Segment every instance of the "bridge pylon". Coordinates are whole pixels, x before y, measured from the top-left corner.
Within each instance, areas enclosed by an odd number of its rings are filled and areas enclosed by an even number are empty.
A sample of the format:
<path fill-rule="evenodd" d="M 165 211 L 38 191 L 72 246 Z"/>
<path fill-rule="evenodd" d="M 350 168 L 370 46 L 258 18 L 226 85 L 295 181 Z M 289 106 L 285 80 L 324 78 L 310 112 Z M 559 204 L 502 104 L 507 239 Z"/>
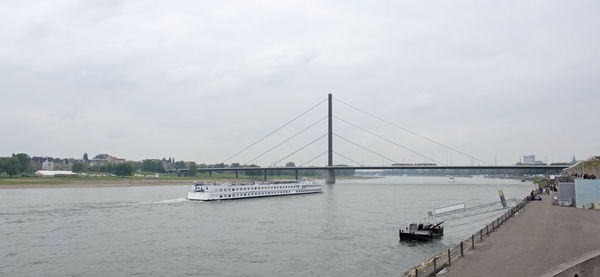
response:
<path fill-rule="evenodd" d="M 329 167 L 333 166 L 333 131 L 332 120 L 332 95 L 333 94 L 329 93 L 328 98 L 328 165 Z M 333 169 L 327 169 L 326 172 L 326 184 L 335 184 L 335 170 Z"/>

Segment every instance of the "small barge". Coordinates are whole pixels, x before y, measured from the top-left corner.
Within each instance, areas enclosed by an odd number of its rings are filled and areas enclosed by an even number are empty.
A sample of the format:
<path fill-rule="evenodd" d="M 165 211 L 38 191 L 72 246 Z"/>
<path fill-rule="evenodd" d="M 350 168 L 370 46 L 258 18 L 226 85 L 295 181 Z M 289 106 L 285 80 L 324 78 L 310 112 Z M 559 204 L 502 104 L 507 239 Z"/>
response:
<path fill-rule="evenodd" d="M 436 224 L 411 223 L 406 227 L 399 230 L 399 234 L 400 240 L 407 240 L 428 241 L 434 239 L 440 239 L 443 235 L 443 226 L 440 225 L 445 222 L 442 221 Z"/>

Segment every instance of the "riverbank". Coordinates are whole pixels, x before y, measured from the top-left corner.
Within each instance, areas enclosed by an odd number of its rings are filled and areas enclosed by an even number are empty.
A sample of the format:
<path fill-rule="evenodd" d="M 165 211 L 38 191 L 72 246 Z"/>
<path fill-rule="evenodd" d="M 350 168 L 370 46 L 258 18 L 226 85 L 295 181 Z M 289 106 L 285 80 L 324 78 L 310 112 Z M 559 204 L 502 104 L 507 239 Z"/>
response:
<path fill-rule="evenodd" d="M 63 188 L 86 187 L 117 187 L 140 186 L 159 186 L 182 185 L 192 185 L 195 181 L 202 182 L 228 181 L 231 182 L 250 182 L 255 180 L 244 178 L 217 178 L 195 177 L 155 178 L 144 178 L 128 177 L 124 178 L 116 177 L 24 177 L 22 178 L 2 178 L 0 181 L 0 189 L 18 189 L 41 188 Z M 341 176 L 336 179 L 370 179 L 374 177 L 350 176 Z M 270 177 L 269 180 L 292 180 L 296 177 L 278 176 L 276 177 Z M 309 177 L 309 179 L 321 179 L 317 178 Z"/>
<path fill-rule="evenodd" d="M 546 195 L 542 201 L 531 201 L 522 212 L 500 227 L 481 245 L 472 250 L 466 251 L 464 257 L 453 262 L 446 276 L 539 276 L 558 265 L 566 263 L 600 248 L 600 234 L 596 230 L 600 223 L 600 211 L 579 209 L 571 207 L 552 206 L 551 197 Z"/>
<path fill-rule="evenodd" d="M 63 188 L 86 187 L 117 187 L 140 186 L 157 186 L 180 185 L 191 185 L 193 180 L 154 179 L 131 178 L 111 179 L 104 179 L 66 178 L 62 178 L 44 178 L 48 180 L 42 180 L 29 178 L 25 178 L 21 180 L 17 180 L 13 183 L 6 183 L 0 184 L 0 189 L 22 189 L 45 188 Z"/>

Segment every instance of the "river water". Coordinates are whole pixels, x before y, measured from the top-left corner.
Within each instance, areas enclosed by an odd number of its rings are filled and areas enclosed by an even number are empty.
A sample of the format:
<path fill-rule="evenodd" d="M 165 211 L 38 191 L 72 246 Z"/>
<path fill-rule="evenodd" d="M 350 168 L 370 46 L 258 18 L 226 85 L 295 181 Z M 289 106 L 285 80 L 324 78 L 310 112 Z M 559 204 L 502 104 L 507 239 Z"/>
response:
<path fill-rule="evenodd" d="M 461 202 L 469 206 L 498 201 L 497 190 L 503 189 L 507 198 L 522 198 L 533 188 L 532 184 L 518 180 L 457 177 L 453 183 L 446 177 L 387 177 L 374 179 L 339 180 L 336 185 L 327 185 L 323 193 L 316 194 L 206 202 L 187 201 L 184 197 L 191 186 L 166 186 L 95 188 L 15 189 L 0 190 L 0 276 L 327 276 L 398 276 L 413 266 L 468 237 L 499 214 L 488 214 L 446 222 L 444 239 L 429 243 L 407 243 L 398 241 L 398 228 L 412 220 L 426 216 L 428 210 Z"/>

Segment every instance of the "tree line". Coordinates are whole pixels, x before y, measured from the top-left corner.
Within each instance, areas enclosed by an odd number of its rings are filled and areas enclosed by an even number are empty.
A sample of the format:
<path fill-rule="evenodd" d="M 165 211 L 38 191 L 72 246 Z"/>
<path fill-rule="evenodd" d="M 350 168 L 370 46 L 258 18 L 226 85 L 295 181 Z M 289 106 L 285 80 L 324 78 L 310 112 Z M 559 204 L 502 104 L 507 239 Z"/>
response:
<path fill-rule="evenodd" d="M 19 154 L 14 154 L 10 157 L 0 157 L 0 175 L 6 175 L 10 177 L 17 176 L 33 175 L 35 171 L 35 165 L 31 159 L 28 154 L 22 153 L 17 153 Z"/>
<path fill-rule="evenodd" d="M 197 168 L 240 168 L 244 167 L 249 168 L 261 168 L 254 163 L 249 165 L 245 164 L 235 163 L 228 164 L 222 163 L 208 164 L 191 162 L 177 161 L 173 163 L 165 163 L 161 160 L 157 159 L 147 159 L 140 161 L 128 161 L 115 163 L 111 162 L 95 163 L 92 165 L 88 157 L 87 153 L 84 152 L 83 159 L 74 161 L 71 166 L 71 170 L 76 173 L 93 172 L 114 174 L 120 176 L 130 176 L 135 172 L 139 171 L 144 172 L 154 172 L 158 173 L 175 172 L 179 175 L 188 176 L 197 176 Z M 33 176 L 36 170 L 36 166 L 30 156 L 24 153 L 12 154 L 12 157 L 0 157 L 0 176 Z M 280 169 L 267 171 L 269 176 L 295 175 L 295 171 L 287 168 L 296 167 L 295 162 L 289 162 Z M 312 170 L 302 170 L 298 172 L 299 176 L 325 176 L 324 170 Z M 247 170 L 239 173 L 248 176 L 261 176 L 265 173 L 261 170 Z M 347 170 L 336 170 L 336 175 L 354 175 L 354 170 L 349 169 Z"/>

